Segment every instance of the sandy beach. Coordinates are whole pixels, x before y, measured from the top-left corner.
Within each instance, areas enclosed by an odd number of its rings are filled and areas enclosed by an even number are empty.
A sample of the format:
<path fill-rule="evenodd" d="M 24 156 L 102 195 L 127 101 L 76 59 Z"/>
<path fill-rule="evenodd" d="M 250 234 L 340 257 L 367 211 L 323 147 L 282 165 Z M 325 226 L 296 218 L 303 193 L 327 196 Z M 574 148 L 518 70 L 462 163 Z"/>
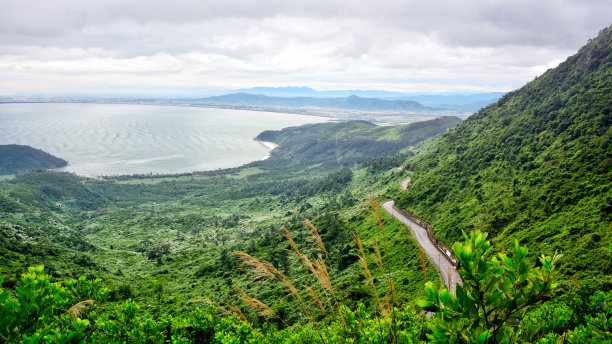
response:
<path fill-rule="evenodd" d="M 262 160 L 266 160 L 266 159 L 270 158 L 272 150 L 273 150 L 279 146 L 277 143 L 268 141 L 262 141 L 254 139 L 254 141 L 258 142 L 262 144 L 270 150 L 268 153 Z"/>
<path fill-rule="evenodd" d="M 277 143 L 265 141 L 258 141 L 260 142 L 265 146 L 271 150 L 272 150 L 278 147 L 279 145 Z"/>

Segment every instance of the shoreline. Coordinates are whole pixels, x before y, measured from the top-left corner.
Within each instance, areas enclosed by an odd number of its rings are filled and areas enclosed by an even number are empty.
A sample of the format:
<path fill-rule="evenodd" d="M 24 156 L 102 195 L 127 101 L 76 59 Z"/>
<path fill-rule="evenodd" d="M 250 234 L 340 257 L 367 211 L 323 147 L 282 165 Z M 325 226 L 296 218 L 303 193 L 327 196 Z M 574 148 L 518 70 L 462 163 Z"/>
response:
<path fill-rule="evenodd" d="M 68 173 L 80 177 L 99 180 L 103 180 L 116 177 L 134 177 L 140 174 L 128 174 L 106 175 L 101 175 L 80 173 L 61 169 L 71 166 L 69 164 L 60 168 L 48 169 L 48 171 L 59 173 Z M 163 177 L 172 176 L 189 175 L 198 173 L 203 172 L 209 172 L 230 169 L 242 168 L 243 166 L 247 165 L 251 162 L 238 166 L 227 168 L 223 168 L 216 170 L 195 171 L 178 173 L 160 174 L 151 175 L 150 177 Z M 257 159 L 252 161 L 262 161 L 267 159 L 271 157 L 271 152 L 279 146 L 279 144 L 271 141 L 263 141 L 255 139 L 251 140 L 262 144 L 270 150 L 267 155 L 261 159 Z"/>
<path fill-rule="evenodd" d="M 267 148 L 269 149 L 269 151 L 267 155 L 262 159 L 260 160 L 265 160 L 271 157 L 271 155 L 272 151 L 278 147 L 279 147 L 279 144 L 269 141 L 263 141 L 255 139 L 253 139 L 253 141 L 258 142 L 262 144 Z"/>

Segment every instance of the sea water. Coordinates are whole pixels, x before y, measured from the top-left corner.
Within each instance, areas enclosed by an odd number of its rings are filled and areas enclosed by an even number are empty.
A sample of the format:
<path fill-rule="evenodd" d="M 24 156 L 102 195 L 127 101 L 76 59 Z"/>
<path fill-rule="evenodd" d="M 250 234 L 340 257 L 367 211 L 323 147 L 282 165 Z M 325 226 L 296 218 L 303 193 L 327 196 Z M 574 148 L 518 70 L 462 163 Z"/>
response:
<path fill-rule="evenodd" d="M 117 104 L 32 103 L 0 104 L 0 144 L 14 144 L 29 145 L 69 161 L 69 165 L 61 170 L 92 176 L 132 174 L 161 174 L 211 170 L 234 167 L 265 158 L 270 151 L 270 147 L 252 139 L 265 130 L 274 130 L 311 123 L 326 122 L 328 118 L 280 113 L 226 109 L 170 106 Z"/>

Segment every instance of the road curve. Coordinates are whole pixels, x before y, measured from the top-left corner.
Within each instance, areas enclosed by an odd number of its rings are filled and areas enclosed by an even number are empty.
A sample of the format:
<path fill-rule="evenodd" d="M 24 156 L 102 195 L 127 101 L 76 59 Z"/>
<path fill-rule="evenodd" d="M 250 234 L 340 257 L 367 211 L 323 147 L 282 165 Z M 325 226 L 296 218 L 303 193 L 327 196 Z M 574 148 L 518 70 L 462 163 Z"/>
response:
<path fill-rule="evenodd" d="M 442 278 L 443 282 L 453 294 L 456 290 L 456 283 L 462 284 L 461 279 L 455 268 L 451 263 L 447 256 L 441 253 L 437 248 L 430 240 L 425 229 L 412 221 L 406 217 L 399 211 L 395 208 L 393 199 L 382 203 L 382 207 L 393 216 L 410 228 L 413 235 L 416 240 L 430 260 L 437 268 Z"/>

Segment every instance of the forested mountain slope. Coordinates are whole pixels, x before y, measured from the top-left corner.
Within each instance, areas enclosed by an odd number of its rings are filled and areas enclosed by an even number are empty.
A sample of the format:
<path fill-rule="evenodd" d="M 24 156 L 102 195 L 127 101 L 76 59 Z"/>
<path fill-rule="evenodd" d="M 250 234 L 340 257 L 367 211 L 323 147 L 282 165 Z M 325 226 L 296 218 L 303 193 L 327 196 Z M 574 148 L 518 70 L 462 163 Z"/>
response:
<path fill-rule="evenodd" d="M 400 195 L 397 203 L 432 224 L 434 229 L 448 244 L 460 240 L 461 232 L 474 228 L 483 229 L 509 246 L 516 239 L 537 251 L 549 254 L 557 250 L 565 254 L 566 267 L 564 273 L 609 289 L 612 264 L 608 254 L 612 233 L 612 145 L 612 115 L 612 27 L 608 27 L 562 64 L 482 110 L 442 137 L 425 152 L 408 161 L 409 167 L 416 171 L 409 189 Z"/>
<path fill-rule="evenodd" d="M 378 126 L 366 121 L 353 121 L 338 123 L 323 123 L 286 128 L 279 131 L 263 131 L 256 139 L 264 141 L 271 141 L 281 145 L 273 151 L 270 161 L 265 161 L 261 165 L 266 166 L 272 164 L 276 166 L 289 164 L 310 165 L 324 162 L 329 165 L 349 166 L 392 154 L 455 127 L 461 120 L 456 117 L 443 117 L 435 119 L 398 126 Z"/>
<path fill-rule="evenodd" d="M 12 174 L 34 170 L 54 168 L 62 167 L 67 165 L 67 161 L 54 156 L 43 151 L 29 146 L 11 144 L 13 145 L 0 145 L 0 175 Z"/>

